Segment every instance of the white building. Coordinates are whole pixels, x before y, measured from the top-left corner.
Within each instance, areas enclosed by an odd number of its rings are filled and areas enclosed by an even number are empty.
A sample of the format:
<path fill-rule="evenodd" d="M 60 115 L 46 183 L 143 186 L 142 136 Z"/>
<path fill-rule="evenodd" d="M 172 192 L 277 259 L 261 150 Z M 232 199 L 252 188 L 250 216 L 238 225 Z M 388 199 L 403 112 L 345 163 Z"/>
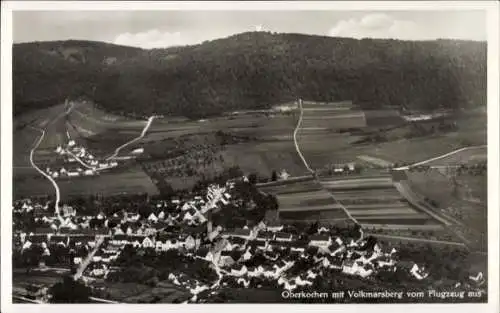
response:
<path fill-rule="evenodd" d="M 140 154 L 142 154 L 144 152 L 144 148 L 136 148 L 138 149 L 134 149 L 131 153 L 135 155 Z"/>
<path fill-rule="evenodd" d="M 84 171 L 84 175 L 87 176 L 93 176 L 95 174 L 94 170 L 90 169 L 88 169 Z"/>
<path fill-rule="evenodd" d="M 328 247 L 332 244 L 332 240 L 330 236 L 324 235 L 314 235 L 316 236 L 311 236 L 310 239 L 309 245 L 311 246 L 315 246 L 323 248 L 327 248 Z"/>

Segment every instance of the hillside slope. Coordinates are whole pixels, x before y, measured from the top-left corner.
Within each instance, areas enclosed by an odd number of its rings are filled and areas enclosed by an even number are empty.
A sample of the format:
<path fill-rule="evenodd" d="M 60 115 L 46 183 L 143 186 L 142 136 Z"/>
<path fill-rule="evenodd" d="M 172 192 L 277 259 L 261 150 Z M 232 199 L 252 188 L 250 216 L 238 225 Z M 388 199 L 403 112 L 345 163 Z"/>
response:
<path fill-rule="evenodd" d="M 430 110 L 440 108 L 476 107 L 486 105 L 486 43 L 480 42 L 440 40 L 423 42 L 338 38 L 293 34 L 274 34 L 262 32 L 250 32 L 187 47 L 147 50 L 94 42 L 71 41 L 22 44 L 14 46 L 13 62 L 15 113 L 23 112 L 35 106 L 48 106 L 68 96 L 87 95 L 106 109 L 114 112 L 143 114 L 156 113 L 199 117 L 234 110 L 265 108 L 273 104 L 302 97 L 310 100 L 326 101 L 350 99 L 366 108 L 396 106 L 402 108 Z"/>

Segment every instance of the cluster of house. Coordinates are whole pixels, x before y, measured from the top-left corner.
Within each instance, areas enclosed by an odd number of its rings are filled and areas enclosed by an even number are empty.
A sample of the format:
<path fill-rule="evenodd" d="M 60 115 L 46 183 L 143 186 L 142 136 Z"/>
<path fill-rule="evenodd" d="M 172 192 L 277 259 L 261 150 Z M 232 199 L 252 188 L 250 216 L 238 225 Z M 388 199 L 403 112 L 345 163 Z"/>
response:
<path fill-rule="evenodd" d="M 341 238 L 325 227 L 321 227 L 316 234 L 309 236 L 292 234 L 285 231 L 285 226 L 277 222 L 262 222 L 254 227 L 228 230 L 220 226 L 213 227 L 209 212 L 215 211 L 222 205 L 238 201 L 230 195 L 234 184 L 229 182 L 224 186 L 212 185 L 208 187 L 205 196 L 197 196 L 188 201 L 173 200 L 167 201 L 160 200 L 153 203 L 152 212 L 146 218 L 136 213 L 120 212 L 108 217 L 102 213 L 92 216 L 77 216 L 75 210 L 68 206 L 63 206 L 64 223 L 54 217 L 41 216 L 37 218 L 47 226 L 28 233 L 16 232 L 22 251 L 29 249 L 34 245 L 42 247 L 43 255 L 50 256 L 51 247 L 58 246 L 66 247 L 73 256 L 74 265 L 82 264 L 91 250 L 97 250 L 92 256 L 84 275 L 90 277 L 106 277 L 113 268 L 113 261 L 117 259 L 125 246 L 130 245 L 135 249 L 149 248 L 158 251 L 179 250 L 191 256 L 212 263 L 223 284 L 231 283 L 248 288 L 252 280 L 259 279 L 274 280 L 284 288 L 290 290 L 313 284 L 315 278 L 326 270 L 333 270 L 364 278 L 370 277 L 381 270 L 390 271 L 405 271 L 418 280 L 425 280 L 429 274 L 425 268 L 414 263 L 397 261 L 395 257 L 396 250 L 385 253 L 376 243 L 368 247 L 368 240 L 363 238 Z M 14 206 L 18 212 L 29 212 L 33 210 L 47 211 L 47 207 L 25 201 Z M 308 264 L 315 264 L 292 277 L 287 273 L 299 260 L 306 260 Z M 193 296 L 211 287 L 186 278 L 185 284 L 189 284 Z M 175 283 L 182 284 L 180 276 L 172 275 L 171 280 Z M 104 245 L 96 244 L 99 237 L 105 237 Z M 482 277 L 471 277 L 478 281 Z M 262 257 L 270 262 L 262 262 Z"/>
<path fill-rule="evenodd" d="M 70 140 L 65 146 L 58 146 L 55 151 L 58 155 L 65 156 L 66 166 L 56 170 L 48 168 L 45 171 L 54 178 L 65 177 L 92 176 L 98 174 L 99 171 L 111 168 L 118 166 L 118 162 L 114 161 L 100 161 L 96 158 L 82 146 L 78 146 L 74 140 Z"/>
<path fill-rule="evenodd" d="M 313 284 L 313 280 L 324 270 L 335 270 L 351 275 L 367 278 L 381 269 L 393 271 L 400 270 L 405 270 L 419 280 L 425 279 L 428 275 L 426 269 L 411 262 L 411 267 L 401 266 L 393 257 L 396 251 L 394 248 L 390 253 L 384 253 L 377 244 L 366 250 L 366 240 L 342 239 L 331 234 L 327 228 L 321 228 L 318 233 L 309 237 L 306 241 L 298 236 L 281 231 L 284 226 L 261 223 L 253 229 L 240 229 L 222 232 L 219 239 L 213 249 L 201 248 L 195 252 L 196 256 L 213 263 L 220 268 L 224 276 L 233 278 L 233 283 L 248 288 L 252 279 L 258 278 L 274 280 L 285 289 L 291 290 L 304 286 Z M 315 265 L 294 277 L 287 277 L 286 272 L 300 259 L 309 259 Z M 247 266 L 257 254 L 263 255 L 269 262 Z M 231 283 L 225 280 L 224 284 Z"/>
<path fill-rule="evenodd" d="M 15 240 L 17 240 L 20 245 L 20 252 L 23 253 L 35 246 L 41 247 L 42 252 L 40 265 L 45 265 L 45 257 L 49 257 L 55 248 L 67 248 L 68 257 L 73 255 L 73 260 L 71 260 L 74 264 L 78 264 L 82 262 L 82 259 L 86 257 L 89 251 L 94 248 L 98 237 L 107 234 L 101 230 L 83 230 L 76 232 L 67 233 L 63 234 L 59 233 L 54 233 L 53 229 L 39 229 L 34 232 L 26 233 L 20 232 L 15 234 Z"/>
<path fill-rule="evenodd" d="M 106 236 L 105 246 L 113 251 L 104 251 L 105 257 L 101 256 L 102 251 L 98 250 L 91 260 L 90 276 L 104 276 L 108 271 L 108 263 L 117 258 L 121 249 L 129 243 L 136 248 L 154 248 L 158 251 L 166 251 L 170 249 L 180 249 L 195 250 L 201 245 L 201 239 L 195 234 L 208 233 L 208 238 L 213 238 L 222 231 L 220 227 L 212 229 L 211 223 L 206 216 L 210 211 L 216 209 L 221 205 L 229 204 L 231 197 L 230 190 L 234 187 L 234 183 L 229 182 L 224 186 L 210 185 L 205 196 L 196 196 L 193 200 L 185 201 L 176 200 L 164 201 L 158 201 L 153 204 L 152 212 L 145 219 L 139 213 L 120 212 L 107 217 L 103 212 L 93 216 L 78 216 L 76 210 L 70 206 L 64 204 L 60 211 L 62 221 L 48 212 L 48 205 L 34 204 L 30 199 L 14 202 L 13 212 L 22 213 L 35 212 L 34 219 L 41 226 L 30 232 L 16 231 L 21 248 L 21 253 L 35 245 L 42 247 L 44 256 L 50 256 L 50 248 L 55 245 L 67 247 L 74 242 L 78 247 L 82 244 L 87 247 L 86 252 L 94 246 L 98 236 Z M 74 264 L 81 264 L 83 255 L 77 255 L 74 259 Z"/>
<path fill-rule="evenodd" d="M 356 164 L 352 162 L 344 164 L 331 164 L 327 167 L 332 171 L 332 173 L 337 175 L 342 174 L 347 174 L 352 173 L 356 171 Z"/>

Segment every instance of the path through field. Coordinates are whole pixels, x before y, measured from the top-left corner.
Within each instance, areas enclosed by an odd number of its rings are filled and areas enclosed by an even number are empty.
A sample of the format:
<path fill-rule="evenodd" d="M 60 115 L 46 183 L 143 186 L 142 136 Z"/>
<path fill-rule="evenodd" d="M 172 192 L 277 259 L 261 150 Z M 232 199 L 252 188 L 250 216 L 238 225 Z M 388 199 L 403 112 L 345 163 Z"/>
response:
<path fill-rule="evenodd" d="M 299 99 L 299 104 L 300 114 L 298 122 L 293 134 L 294 142 L 295 147 L 298 154 L 299 155 L 308 171 L 312 174 L 316 182 L 322 186 L 322 185 L 317 176 L 315 172 L 310 167 L 307 161 L 303 155 L 299 147 L 297 139 L 297 135 L 301 127 L 303 116 L 303 112 L 304 110 L 302 105 L 302 101 L 303 100 Z M 360 225 L 360 223 L 353 217 L 342 203 L 336 199 L 332 193 L 323 187 L 321 188 L 328 192 L 328 193 L 335 203 L 337 203 L 349 218 L 357 224 Z"/>
<path fill-rule="evenodd" d="M 487 145 L 482 145 L 478 146 L 474 146 L 464 147 L 450 152 L 442 155 L 425 160 L 420 162 L 414 163 L 414 164 L 396 168 L 393 170 L 406 170 L 412 167 L 415 167 L 421 165 L 444 158 L 457 153 L 469 150 L 479 149 L 483 149 L 487 147 Z M 440 168 L 437 166 L 436 166 L 436 167 Z"/>
<path fill-rule="evenodd" d="M 31 126 L 31 128 L 41 132 L 41 134 L 38 140 L 33 147 L 30 152 L 30 162 L 32 167 L 50 181 L 54 187 L 56 194 L 55 209 L 55 213 L 62 224 L 64 220 L 60 214 L 60 210 L 59 205 L 61 197 L 60 194 L 60 189 L 56 182 L 51 176 L 47 174 L 36 165 L 34 161 L 34 154 L 36 150 L 39 146 L 43 140 L 45 136 L 45 129 L 41 129 L 36 127 Z M 56 117 L 47 125 L 44 127 L 47 127 L 52 124 L 60 118 L 70 113 L 73 107 L 71 102 L 67 110 Z"/>
<path fill-rule="evenodd" d="M 129 141 L 117 148 L 113 154 L 107 158 L 105 159 L 108 160 L 113 159 L 117 156 L 120 151 L 120 150 L 129 145 L 134 143 L 134 142 L 138 141 L 143 138 L 150 127 L 153 121 L 156 116 L 152 115 L 154 116 L 149 117 L 147 123 L 139 136 Z"/>
<path fill-rule="evenodd" d="M 60 221 L 62 222 L 64 221 L 62 217 L 60 215 L 60 210 L 59 205 L 61 197 L 60 195 L 60 191 L 59 187 L 55 181 L 51 176 L 47 174 L 36 165 L 33 158 L 34 157 L 34 153 L 35 151 L 43 140 L 45 135 L 45 130 L 33 127 L 32 128 L 37 130 L 41 132 L 41 134 L 38 140 L 33 147 L 30 152 L 30 162 L 32 167 L 50 181 L 54 187 L 56 194 L 55 209 L 55 213 Z"/>

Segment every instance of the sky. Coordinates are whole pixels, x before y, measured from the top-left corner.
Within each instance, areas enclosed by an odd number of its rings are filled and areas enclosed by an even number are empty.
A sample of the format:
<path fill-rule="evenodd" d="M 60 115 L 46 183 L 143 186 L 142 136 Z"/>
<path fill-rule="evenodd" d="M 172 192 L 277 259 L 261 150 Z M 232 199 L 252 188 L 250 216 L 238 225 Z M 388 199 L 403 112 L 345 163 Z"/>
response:
<path fill-rule="evenodd" d="M 13 11 L 13 43 L 40 41 L 73 39 L 102 41 L 145 48 L 159 48 L 173 46 L 196 44 L 209 40 L 226 37 L 238 33 L 249 31 L 267 31 L 285 33 L 300 33 L 327 36 L 361 38 L 390 38 L 406 40 L 425 40 L 441 38 L 450 39 L 486 40 L 486 12 L 478 10 L 456 11 L 262 11 L 42 11 Z"/>

